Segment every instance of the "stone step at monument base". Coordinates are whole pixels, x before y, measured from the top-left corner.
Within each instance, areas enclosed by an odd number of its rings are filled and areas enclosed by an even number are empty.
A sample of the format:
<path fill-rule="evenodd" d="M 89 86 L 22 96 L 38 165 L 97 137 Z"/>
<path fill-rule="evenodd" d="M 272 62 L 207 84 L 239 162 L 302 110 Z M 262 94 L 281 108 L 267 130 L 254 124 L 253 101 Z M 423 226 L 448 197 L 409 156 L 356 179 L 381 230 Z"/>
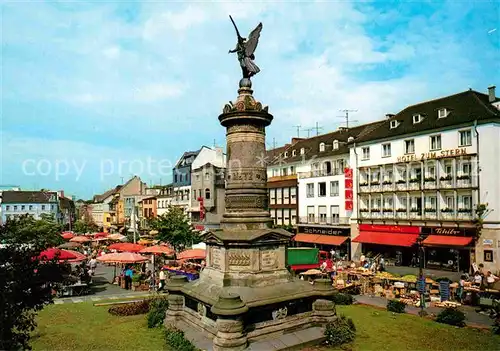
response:
<path fill-rule="evenodd" d="M 310 328 L 303 329 L 262 340 L 251 342 L 246 350 L 251 351 L 294 351 L 321 344 L 325 341 L 324 332 L 324 328 L 318 327 L 308 327 Z M 208 337 L 204 334 L 193 328 L 183 321 L 179 321 L 177 325 L 178 328 L 184 331 L 186 339 L 190 340 L 198 349 L 206 351 L 213 351 L 213 340 Z"/>

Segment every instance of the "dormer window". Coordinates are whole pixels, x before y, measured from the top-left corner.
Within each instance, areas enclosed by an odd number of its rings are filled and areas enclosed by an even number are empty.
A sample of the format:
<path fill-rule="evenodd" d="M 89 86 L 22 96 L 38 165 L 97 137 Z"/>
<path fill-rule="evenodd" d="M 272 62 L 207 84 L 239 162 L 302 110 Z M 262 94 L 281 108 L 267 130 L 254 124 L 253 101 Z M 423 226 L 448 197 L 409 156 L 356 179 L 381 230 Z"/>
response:
<path fill-rule="evenodd" d="M 300 154 L 303 155 L 305 154 L 305 149 L 303 148 L 300 149 Z"/>
<path fill-rule="evenodd" d="M 413 115 L 413 124 L 417 124 L 421 122 L 422 120 L 422 116 L 420 114 L 417 114 Z"/>
<path fill-rule="evenodd" d="M 288 152 L 285 152 L 284 154 L 284 158 L 287 158 L 288 156 Z"/>
<path fill-rule="evenodd" d="M 399 123 L 397 120 L 392 120 L 390 123 L 390 129 L 393 129 L 398 127 Z"/>
<path fill-rule="evenodd" d="M 442 108 L 438 110 L 438 118 L 446 118 L 448 113 L 447 109 L 446 108 Z"/>
<path fill-rule="evenodd" d="M 296 156 L 296 150 L 293 150 L 292 152 L 292 156 Z"/>
<path fill-rule="evenodd" d="M 334 140 L 333 143 L 333 149 L 336 150 L 338 149 L 339 145 L 339 144 L 338 140 Z"/>
<path fill-rule="evenodd" d="M 325 143 L 320 143 L 319 147 L 319 151 L 321 152 L 324 152 L 325 150 Z"/>

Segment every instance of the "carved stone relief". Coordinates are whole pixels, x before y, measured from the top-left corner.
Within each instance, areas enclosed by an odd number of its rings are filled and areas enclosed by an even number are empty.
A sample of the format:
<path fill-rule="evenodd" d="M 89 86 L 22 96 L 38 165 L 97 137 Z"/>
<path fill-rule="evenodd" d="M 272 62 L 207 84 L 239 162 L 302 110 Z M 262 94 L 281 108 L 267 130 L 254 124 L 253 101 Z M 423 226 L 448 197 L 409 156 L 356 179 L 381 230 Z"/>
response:
<path fill-rule="evenodd" d="M 259 126 L 247 124 L 248 125 L 236 125 L 232 126 L 227 129 L 227 134 L 241 132 L 254 132 L 264 133 L 265 131 L 265 127 L 263 126 Z"/>
<path fill-rule="evenodd" d="M 219 247 L 212 247 L 212 253 L 211 257 L 212 263 L 211 261 L 211 266 L 215 268 L 220 269 L 221 265 L 222 255 L 222 253 Z"/>
<path fill-rule="evenodd" d="M 197 310 L 198 314 L 202 317 L 205 317 L 207 312 L 207 308 L 206 307 L 203 303 L 199 302 L 197 306 Z"/>
<path fill-rule="evenodd" d="M 287 307 L 282 307 L 272 312 L 272 316 L 273 320 L 277 320 L 286 318 L 287 316 Z"/>
<path fill-rule="evenodd" d="M 277 268 L 277 253 L 273 250 L 267 250 L 261 252 L 261 268 L 264 269 L 273 269 Z"/>
<path fill-rule="evenodd" d="M 244 266 L 242 267 L 250 266 L 251 262 L 251 256 L 250 252 L 241 251 L 238 251 L 234 252 L 230 252 L 228 256 L 229 265 L 232 266 Z"/>
<path fill-rule="evenodd" d="M 228 170 L 227 180 L 233 182 L 262 182 L 266 181 L 266 169 L 244 169 L 240 168 L 235 170 Z"/>
<path fill-rule="evenodd" d="M 226 200 L 225 200 L 227 208 L 260 208 L 258 209 L 266 208 L 268 203 L 267 196 L 263 196 L 259 195 L 252 196 L 248 195 L 249 196 L 243 195 L 245 196 L 226 196 Z"/>

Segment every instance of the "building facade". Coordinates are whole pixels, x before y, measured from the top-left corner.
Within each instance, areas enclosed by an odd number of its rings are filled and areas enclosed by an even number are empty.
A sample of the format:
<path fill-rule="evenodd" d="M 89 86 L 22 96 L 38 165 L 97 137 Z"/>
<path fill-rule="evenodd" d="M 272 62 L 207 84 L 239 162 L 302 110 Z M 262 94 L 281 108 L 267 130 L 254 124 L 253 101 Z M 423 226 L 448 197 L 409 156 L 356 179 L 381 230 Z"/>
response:
<path fill-rule="evenodd" d="M 192 164 L 195 159 L 201 150 L 196 151 L 189 151 L 184 153 L 178 161 L 173 169 L 173 180 L 174 196 L 170 205 L 182 208 L 188 216 L 190 212 L 191 196 L 191 174 Z"/>
<path fill-rule="evenodd" d="M 139 201 L 139 211 L 140 229 L 149 229 L 149 224 L 152 219 L 157 217 L 157 196 L 147 196 Z"/>
<path fill-rule="evenodd" d="M 45 191 L 2 191 L 2 202 L 1 206 L 2 210 L 2 222 L 4 223 L 9 219 L 13 219 L 19 216 L 28 214 L 29 215 L 36 219 L 41 219 L 45 215 L 53 216 L 57 220 L 61 220 L 59 208 L 59 200 L 57 192 Z"/>
<path fill-rule="evenodd" d="M 158 195 L 156 196 L 157 200 L 157 216 L 161 216 L 168 212 L 169 207 L 172 205 L 172 202 L 174 198 L 174 189 L 172 184 L 170 184 L 163 187 Z"/>
<path fill-rule="evenodd" d="M 385 121 L 369 134 L 359 137 L 350 146 L 350 164 L 353 169 L 355 183 L 353 188 L 355 199 L 351 226 L 352 252 L 357 258 L 363 253 L 382 254 L 394 265 L 414 265 L 417 240 L 423 240 L 425 254 L 424 261 L 426 268 L 456 271 L 469 271 L 472 262 L 483 263 L 487 269 L 497 271 L 500 267 L 500 183 L 497 178 L 500 171 L 500 119 L 499 102 L 492 87 L 487 95 L 472 90 L 407 107 L 395 115 L 389 115 Z"/>

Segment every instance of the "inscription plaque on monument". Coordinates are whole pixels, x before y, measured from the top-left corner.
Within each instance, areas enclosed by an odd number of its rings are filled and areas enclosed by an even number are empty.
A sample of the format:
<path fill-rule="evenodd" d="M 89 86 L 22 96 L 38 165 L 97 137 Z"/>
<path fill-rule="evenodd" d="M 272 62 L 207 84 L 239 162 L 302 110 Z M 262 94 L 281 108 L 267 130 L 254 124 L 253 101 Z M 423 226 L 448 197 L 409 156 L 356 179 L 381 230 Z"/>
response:
<path fill-rule="evenodd" d="M 276 268 L 277 264 L 277 256 L 275 251 L 271 250 L 266 250 L 261 252 L 261 265 L 262 269 L 272 269 Z"/>
<path fill-rule="evenodd" d="M 222 267 L 221 266 L 221 256 L 222 256 L 220 248 L 216 247 L 213 247 L 212 250 L 212 266 L 218 268 Z"/>

